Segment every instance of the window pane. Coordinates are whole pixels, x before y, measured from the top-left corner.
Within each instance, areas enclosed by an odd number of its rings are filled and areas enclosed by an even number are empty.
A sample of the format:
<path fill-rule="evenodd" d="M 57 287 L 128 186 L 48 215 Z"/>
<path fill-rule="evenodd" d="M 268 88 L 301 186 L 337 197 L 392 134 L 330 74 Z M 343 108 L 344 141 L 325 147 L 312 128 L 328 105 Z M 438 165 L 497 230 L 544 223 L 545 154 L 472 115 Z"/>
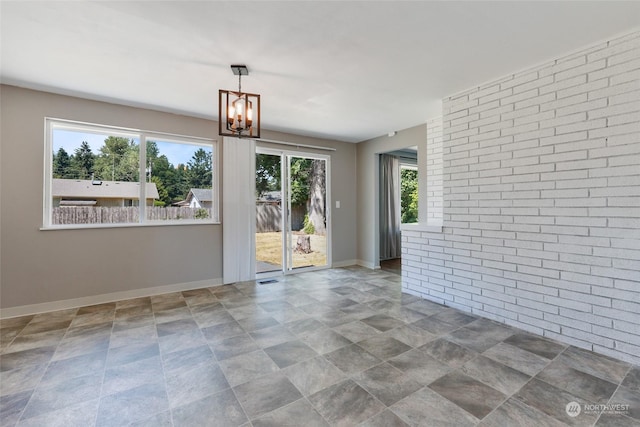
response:
<path fill-rule="evenodd" d="M 147 147 L 146 182 L 157 190 L 157 196 L 152 206 L 146 208 L 146 219 L 151 221 L 174 220 L 210 220 L 215 219 L 214 193 L 213 186 L 213 147 L 208 144 L 198 144 L 154 139 L 147 139 Z"/>
<path fill-rule="evenodd" d="M 217 197 L 215 173 L 215 141 L 196 138 L 171 136 L 128 129 L 48 119 L 47 158 L 46 206 L 44 226 L 120 224 L 142 224 L 148 222 L 171 225 L 177 222 L 217 222 Z M 146 158 L 145 164 L 141 164 L 141 158 Z M 141 152 L 146 146 L 146 153 Z"/>
<path fill-rule="evenodd" d="M 135 136 L 120 135 L 54 127 L 52 135 L 51 225 L 81 224 L 139 223 L 138 207 L 140 194 L 139 169 L 139 139 Z M 154 194 L 149 189 L 147 196 L 147 204 L 153 204 Z"/>
<path fill-rule="evenodd" d="M 401 165 L 401 223 L 414 223 L 418 222 L 418 172 L 416 167 Z"/>

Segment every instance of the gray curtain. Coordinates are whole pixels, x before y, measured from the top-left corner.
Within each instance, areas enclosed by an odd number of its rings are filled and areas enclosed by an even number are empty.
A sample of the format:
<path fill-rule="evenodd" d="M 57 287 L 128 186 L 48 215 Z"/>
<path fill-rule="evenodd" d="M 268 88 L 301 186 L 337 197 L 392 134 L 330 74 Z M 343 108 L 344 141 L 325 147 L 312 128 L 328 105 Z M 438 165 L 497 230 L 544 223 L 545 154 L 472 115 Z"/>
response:
<path fill-rule="evenodd" d="M 401 257 L 400 211 L 400 184 L 399 161 L 397 157 L 386 154 L 380 154 L 380 213 L 379 217 L 380 233 L 380 259 L 388 259 Z"/>

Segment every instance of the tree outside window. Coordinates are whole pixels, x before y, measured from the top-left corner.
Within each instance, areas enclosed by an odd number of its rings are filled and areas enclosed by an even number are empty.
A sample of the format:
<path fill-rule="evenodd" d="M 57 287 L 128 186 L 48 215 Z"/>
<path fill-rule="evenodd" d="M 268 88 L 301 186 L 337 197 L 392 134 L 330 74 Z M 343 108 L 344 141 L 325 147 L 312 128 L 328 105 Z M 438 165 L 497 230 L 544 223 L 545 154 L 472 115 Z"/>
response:
<path fill-rule="evenodd" d="M 403 224 L 410 223 L 414 223 L 418 222 L 418 171 L 416 166 L 401 165 L 400 171 L 401 179 L 401 221 Z"/>

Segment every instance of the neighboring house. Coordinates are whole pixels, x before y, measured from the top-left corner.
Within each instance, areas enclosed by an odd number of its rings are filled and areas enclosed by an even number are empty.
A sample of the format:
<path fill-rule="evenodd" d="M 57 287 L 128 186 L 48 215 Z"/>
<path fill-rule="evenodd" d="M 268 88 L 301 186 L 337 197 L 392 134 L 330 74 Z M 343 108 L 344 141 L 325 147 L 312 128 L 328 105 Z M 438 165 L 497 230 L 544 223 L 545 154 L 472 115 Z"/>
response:
<path fill-rule="evenodd" d="M 281 205 L 281 191 L 269 191 L 271 192 L 266 192 L 256 198 L 256 203 L 258 204 Z"/>
<path fill-rule="evenodd" d="M 211 188 L 207 189 L 191 188 L 185 200 L 175 203 L 174 202 L 174 206 L 178 206 L 196 208 L 212 208 L 213 193 Z"/>
<path fill-rule="evenodd" d="M 140 182 L 103 181 L 95 180 L 52 179 L 52 195 L 54 207 L 63 206 L 102 206 L 117 207 L 136 206 L 139 204 Z M 155 183 L 146 183 L 146 206 L 152 206 L 154 199 L 160 198 Z"/>

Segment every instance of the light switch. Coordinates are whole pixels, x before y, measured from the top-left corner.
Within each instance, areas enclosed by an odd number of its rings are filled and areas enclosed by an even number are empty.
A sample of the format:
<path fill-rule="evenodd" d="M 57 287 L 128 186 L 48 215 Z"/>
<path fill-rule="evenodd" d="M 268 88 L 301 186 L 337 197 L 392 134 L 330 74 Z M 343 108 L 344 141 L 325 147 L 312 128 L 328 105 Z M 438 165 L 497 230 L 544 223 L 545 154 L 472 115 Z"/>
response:
<path fill-rule="evenodd" d="M 336 208 L 339 209 L 340 207 L 340 201 L 336 201 Z"/>

